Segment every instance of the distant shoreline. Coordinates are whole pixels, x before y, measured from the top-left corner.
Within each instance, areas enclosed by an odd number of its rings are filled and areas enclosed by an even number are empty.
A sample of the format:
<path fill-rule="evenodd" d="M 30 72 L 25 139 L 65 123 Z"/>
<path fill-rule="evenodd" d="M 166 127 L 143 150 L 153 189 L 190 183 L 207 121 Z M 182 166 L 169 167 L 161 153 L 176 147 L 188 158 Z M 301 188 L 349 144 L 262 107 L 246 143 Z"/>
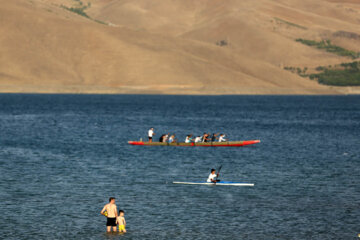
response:
<path fill-rule="evenodd" d="M 353 89 L 349 90 L 345 89 L 343 91 L 339 90 L 336 92 L 330 91 L 328 92 L 326 91 L 318 93 L 310 92 L 301 92 L 297 93 L 281 92 L 283 93 L 275 92 L 273 93 L 269 92 L 265 93 L 261 92 L 253 93 L 224 93 L 194 92 L 187 93 L 185 92 L 173 92 L 169 93 L 157 92 L 127 92 L 105 91 L 8 91 L 1 89 L 0 94 L 14 94 L 45 95 L 149 95 L 180 96 L 332 96 L 355 95 L 360 95 L 360 88 L 358 89 Z"/>
<path fill-rule="evenodd" d="M 40 88 L 31 87 L 27 88 L 17 87 L 4 88 L 0 86 L 0 93 L 3 94 L 71 94 L 83 94 L 85 95 L 90 94 L 129 95 L 196 95 L 203 96 L 207 95 L 211 96 L 234 95 L 360 95 L 360 87 L 330 87 L 327 89 L 282 89 L 278 88 L 270 89 L 264 89 L 260 88 L 258 89 L 248 88 L 228 90 L 230 89 L 223 90 L 217 89 L 212 90 L 208 89 L 202 91 L 199 89 L 188 90 L 172 89 L 164 89 L 158 90 L 154 88 L 153 89 L 133 90 L 126 90 L 119 88 L 105 88 L 101 87 L 97 88 L 93 87 L 87 88 L 76 87 L 62 88 L 57 89 L 44 87 Z"/>

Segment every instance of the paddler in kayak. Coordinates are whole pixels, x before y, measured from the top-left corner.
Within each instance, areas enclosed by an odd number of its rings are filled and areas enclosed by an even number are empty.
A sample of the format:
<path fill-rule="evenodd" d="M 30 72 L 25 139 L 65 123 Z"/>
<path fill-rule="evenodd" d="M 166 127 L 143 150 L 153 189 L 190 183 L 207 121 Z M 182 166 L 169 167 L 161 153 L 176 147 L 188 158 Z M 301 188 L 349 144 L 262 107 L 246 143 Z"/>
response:
<path fill-rule="evenodd" d="M 216 175 L 216 171 L 215 169 L 211 169 L 211 172 L 207 180 L 207 182 L 211 182 L 215 183 L 221 181 L 218 179 L 219 175 L 219 171 Z"/>

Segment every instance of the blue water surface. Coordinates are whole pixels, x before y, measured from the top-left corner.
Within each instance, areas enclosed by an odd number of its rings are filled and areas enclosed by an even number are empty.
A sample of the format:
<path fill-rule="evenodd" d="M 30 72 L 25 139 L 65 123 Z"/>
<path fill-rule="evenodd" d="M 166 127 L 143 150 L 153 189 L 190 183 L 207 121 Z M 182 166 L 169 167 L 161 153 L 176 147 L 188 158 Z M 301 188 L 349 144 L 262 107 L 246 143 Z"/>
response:
<path fill-rule="evenodd" d="M 356 239 L 360 229 L 360 96 L 156 96 L 124 95 L 50 95 L 0 94 L 0 239 L 267 239 Z M 129 146 L 126 141 L 145 139 L 148 127 L 155 127 L 156 139 L 163 133 L 175 133 L 180 140 L 184 140 L 186 134 L 200 135 L 204 132 L 225 132 L 231 140 L 261 139 L 261 143 L 243 148 L 159 147 Z M 125 210 L 128 234 L 123 235 L 105 234 L 105 219 L 99 212 L 111 196 L 116 197 L 118 208 Z M 221 180 L 256 183 L 254 187 L 178 185 L 172 181 L 205 181 L 211 169 L 221 165 Z"/>

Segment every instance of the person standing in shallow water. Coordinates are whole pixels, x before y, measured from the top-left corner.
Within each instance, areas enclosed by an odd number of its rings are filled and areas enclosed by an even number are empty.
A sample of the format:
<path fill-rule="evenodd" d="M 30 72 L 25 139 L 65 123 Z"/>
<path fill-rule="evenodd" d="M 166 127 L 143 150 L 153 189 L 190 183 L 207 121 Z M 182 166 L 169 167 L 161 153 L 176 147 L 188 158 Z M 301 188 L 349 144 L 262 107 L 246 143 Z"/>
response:
<path fill-rule="evenodd" d="M 116 221 L 119 225 L 119 232 L 122 233 L 120 232 L 126 233 L 126 222 L 124 216 L 124 212 L 123 210 L 119 210 L 119 216 L 117 217 L 117 221 Z"/>
<path fill-rule="evenodd" d="M 110 197 L 109 199 L 109 203 L 105 205 L 101 212 L 101 214 L 107 217 L 107 222 L 106 224 L 107 228 L 107 232 L 111 232 L 111 227 L 113 231 L 116 232 L 116 228 L 117 224 L 116 223 L 116 219 L 118 216 L 117 207 L 115 204 L 115 199 L 114 197 Z"/>

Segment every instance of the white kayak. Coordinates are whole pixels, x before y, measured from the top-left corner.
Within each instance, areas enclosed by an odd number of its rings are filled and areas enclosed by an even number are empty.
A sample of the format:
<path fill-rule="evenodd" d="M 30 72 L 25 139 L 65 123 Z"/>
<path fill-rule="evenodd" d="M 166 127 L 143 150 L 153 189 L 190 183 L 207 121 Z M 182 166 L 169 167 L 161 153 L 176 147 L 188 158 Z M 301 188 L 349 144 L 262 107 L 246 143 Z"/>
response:
<path fill-rule="evenodd" d="M 254 184 L 252 183 L 233 182 L 225 181 L 220 181 L 216 183 L 217 184 L 210 182 L 173 182 L 173 184 L 180 184 L 197 185 L 211 185 L 228 186 L 254 186 Z"/>

